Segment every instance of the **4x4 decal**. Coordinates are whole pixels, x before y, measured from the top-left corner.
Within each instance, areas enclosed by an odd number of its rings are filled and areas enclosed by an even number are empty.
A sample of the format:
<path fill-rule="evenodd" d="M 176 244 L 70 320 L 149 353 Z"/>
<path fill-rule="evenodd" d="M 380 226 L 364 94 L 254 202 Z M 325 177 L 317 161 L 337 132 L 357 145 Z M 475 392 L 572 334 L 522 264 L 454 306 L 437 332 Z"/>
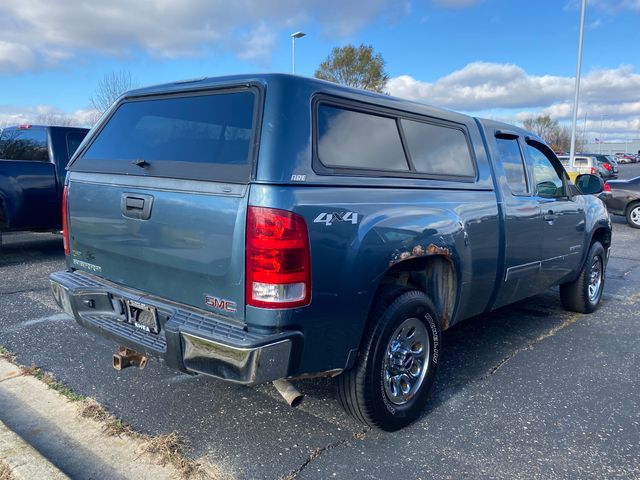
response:
<path fill-rule="evenodd" d="M 331 226 L 335 222 L 350 222 L 355 225 L 358 221 L 358 213 L 354 212 L 345 212 L 341 213 L 337 212 L 330 213 L 326 212 L 322 212 L 314 219 L 313 223 L 322 223 L 327 226 Z"/>

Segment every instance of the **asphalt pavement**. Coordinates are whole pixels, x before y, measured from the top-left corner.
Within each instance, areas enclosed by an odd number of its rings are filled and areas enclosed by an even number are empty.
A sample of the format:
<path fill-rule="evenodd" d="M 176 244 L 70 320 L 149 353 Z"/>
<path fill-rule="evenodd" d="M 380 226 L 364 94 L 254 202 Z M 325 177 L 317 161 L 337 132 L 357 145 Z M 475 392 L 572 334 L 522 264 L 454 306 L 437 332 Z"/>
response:
<path fill-rule="evenodd" d="M 427 413 L 415 424 L 393 434 L 364 429 L 339 408 L 331 379 L 294 382 L 307 397 L 298 409 L 289 408 L 269 384 L 253 388 L 231 385 L 212 379 L 178 374 L 153 360 L 143 372 L 133 368 L 117 373 L 110 364 L 117 345 L 88 333 L 58 309 L 49 292 L 48 273 L 65 268 L 61 236 L 50 234 L 5 235 L 0 253 L 0 345 L 16 353 L 18 362 L 29 365 L 35 363 L 80 394 L 93 397 L 142 433 L 161 434 L 177 431 L 190 445 L 189 455 L 220 465 L 242 479 L 311 478 L 421 479 L 496 478 L 640 478 L 640 230 L 630 228 L 621 217 L 614 217 L 613 242 L 602 308 L 590 316 L 564 312 L 554 290 L 457 325 L 444 333 L 445 351 Z M 620 166 L 621 177 L 640 176 L 640 164 Z M 38 442 L 32 432 L 18 432 L 28 443 Z M 0 420 L 12 428 L 10 415 L 0 411 Z M 47 457 L 47 445 L 36 446 Z"/>

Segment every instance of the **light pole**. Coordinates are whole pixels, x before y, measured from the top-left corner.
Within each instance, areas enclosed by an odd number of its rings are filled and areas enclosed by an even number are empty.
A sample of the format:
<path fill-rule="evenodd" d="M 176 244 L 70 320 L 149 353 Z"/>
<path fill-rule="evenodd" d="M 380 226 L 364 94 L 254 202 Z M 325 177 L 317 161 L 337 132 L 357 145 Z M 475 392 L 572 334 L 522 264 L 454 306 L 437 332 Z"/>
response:
<path fill-rule="evenodd" d="M 602 114 L 600 115 L 601 119 L 599 145 L 599 151 L 600 155 L 602 153 L 603 133 L 603 128 L 604 117 L 609 116 L 607 115 Z"/>
<path fill-rule="evenodd" d="M 302 32 L 298 31 L 298 32 L 293 33 L 290 35 L 292 40 L 292 73 L 295 73 L 295 40 L 303 37 L 307 35 L 306 34 Z"/>
<path fill-rule="evenodd" d="M 584 31 L 584 26 L 586 7 L 586 0 L 582 0 L 581 11 L 579 34 L 578 54 L 576 70 L 576 75 L 573 110 L 571 135 L 570 156 L 570 167 L 573 172 L 575 163 L 575 150 L 576 134 L 577 114 L 579 99 L 579 91 L 582 56 L 583 37 Z"/>

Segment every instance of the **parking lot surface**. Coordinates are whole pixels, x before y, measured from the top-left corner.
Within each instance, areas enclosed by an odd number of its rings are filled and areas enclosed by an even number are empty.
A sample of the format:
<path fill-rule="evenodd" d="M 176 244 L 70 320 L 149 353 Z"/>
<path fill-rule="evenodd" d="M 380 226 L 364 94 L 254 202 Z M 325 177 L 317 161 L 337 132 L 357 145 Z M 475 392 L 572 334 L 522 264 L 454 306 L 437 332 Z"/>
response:
<path fill-rule="evenodd" d="M 117 373 L 111 366 L 111 356 L 117 345 L 88 333 L 58 309 L 49 292 L 48 274 L 65 268 L 61 237 L 50 234 L 5 235 L 0 253 L 0 345 L 16 353 L 18 363 L 39 365 L 80 394 L 93 397 L 137 430 L 151 435 L 176 431 L 188 441 L 190 455 L 219 465 L 239 478 L 444 478 L 640 478 L 640 230 L 630 228 L 621 217 L 614 217 L 614 231 L 603 304 L 592 316 L 564 312 L 555 290 L 458 324 L 444 334 L 445 352 L 427 412 L 416 424 L 393 434 L 365 429 L 339 409 L 331 379 L 295 381 L 307 398 L 297 410 L 287 406 L 270 384 L 252 388 L 226 384 L 213 379 L 177 374 L 153 360 L 143 372 L 133 368 Z M 640 164 L 620 166 L 621 178 L 640 175 Z M 11 427 L 10 415 L 0 411 L 0 419 Z"/>

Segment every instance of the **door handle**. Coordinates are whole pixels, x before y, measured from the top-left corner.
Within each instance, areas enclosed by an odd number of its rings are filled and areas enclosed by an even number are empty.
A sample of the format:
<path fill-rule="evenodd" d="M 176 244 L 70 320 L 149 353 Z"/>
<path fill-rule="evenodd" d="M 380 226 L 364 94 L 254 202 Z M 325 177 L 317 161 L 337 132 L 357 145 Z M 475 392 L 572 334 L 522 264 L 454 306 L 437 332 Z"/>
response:
<path fill-rule="evenodd" d="M 554 214 L 553 210 L 548 210 L 548 212 L 543 215 L 543 219 L 551 224 L 558 218 L 558 215 Z"/>
<path fill-rule="evenodd" d="M 153 196 L 149 195 L 128 193 L 122 193 L 121 200 L 121 208 L 123 216 L 136 219 L 145 220 L 149 220 L 151 213 L 151 209 L 153 202 Z"/>
<path fill-rule="evenodd" d="M 144 209 L 145 200 L 143 198 L 131 197 L 127 196 L 125 201 L 125 205 L 127 209 L 127 210 L 134 209 L 140 209 L 140 210 Z"/>

